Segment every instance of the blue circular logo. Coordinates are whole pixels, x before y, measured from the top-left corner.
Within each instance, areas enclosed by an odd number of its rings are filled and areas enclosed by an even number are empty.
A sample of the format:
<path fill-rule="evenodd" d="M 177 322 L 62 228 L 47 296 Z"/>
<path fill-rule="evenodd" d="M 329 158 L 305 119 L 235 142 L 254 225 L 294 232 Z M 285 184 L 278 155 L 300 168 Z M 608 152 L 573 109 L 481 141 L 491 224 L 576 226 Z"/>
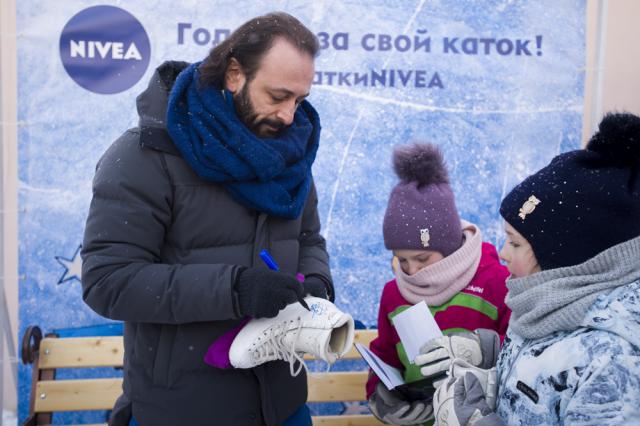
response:
<path fill-rule="evenodd" d="M 100 94 L 114 94 L 127 90 L 138 82 L 147 69 L 150 59 L 150 42 L 144 28 L 136 18 L 128 12 L 120 8 L 111 6 L 95 6 L 83 10 L 72 17 L 63 29 L 60 39 L 60 54 L 65 70 L 78 85 L 92 92 Z"/>

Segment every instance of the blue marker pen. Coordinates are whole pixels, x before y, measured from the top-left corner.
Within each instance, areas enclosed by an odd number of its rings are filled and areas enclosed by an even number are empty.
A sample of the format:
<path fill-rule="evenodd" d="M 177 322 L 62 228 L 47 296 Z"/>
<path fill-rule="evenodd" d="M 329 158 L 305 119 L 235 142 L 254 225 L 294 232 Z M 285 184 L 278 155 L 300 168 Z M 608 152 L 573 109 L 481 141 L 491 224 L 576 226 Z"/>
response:
<path fill-rule="evenodd" d="M 279 271 L 279 267 L 275 261 L 268 252 L 267 250 L 263 249 L 259 254 L 264 263 L 268 266 L 268 268 L 274 271 Z M 302 297 L 299 297 L 298 300 L 301 305 L 306 309 L 310 311 L 310 308 Z M 297 274 L 296 279 L 301 282 L 305 279 L 304 278 L 300 279 L 301 274 Z"/>
<path fill-rule="evenodd" d="M 275 271 L 279 271 L 279 267 L 275 261 L 268 252 L 268 251 L 264 249 L 260 251 L 260 256 L 263 261 L 269 268 L 270 269 Z"/>

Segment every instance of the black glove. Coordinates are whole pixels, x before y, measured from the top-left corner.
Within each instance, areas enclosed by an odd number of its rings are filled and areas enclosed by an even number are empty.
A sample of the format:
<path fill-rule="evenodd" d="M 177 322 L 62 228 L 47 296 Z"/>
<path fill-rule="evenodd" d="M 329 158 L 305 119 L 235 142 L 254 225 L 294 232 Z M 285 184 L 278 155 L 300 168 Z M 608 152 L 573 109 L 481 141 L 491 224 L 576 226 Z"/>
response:
<path fill-rule="evenodd" d="M 380 382 L 376 385 L 376 389 L 368 401 L 370 409 L 376 418 L 384 423 L 396 425 L 414 425 L 423 423 L 433 418 L 433 408 L 431 400 L 409 402 L 404 400 L 402 396 L 396 390 L 388 390 L 384 384 Z"/>
<path fill-rule="evenodd" d="M 304 292 L 305 296 L 309 295 L 311 296 L 318 297 L 323 299 L 328 300 L 328 289 L 326 284 L 323 279 L 316 275 L 312 275 L 305 277 L 303 283 Z"/>
<path fill-rule="evenodd" d="M 246 268 L 239 271 L 234 288 L 237 295 L 239 312 L 244 316 L 250 316 L 254 318 L 275 317 L 281 309 L 303 297 L 304 292 L 301 283 L 292 275 L 261 268 Z"/>

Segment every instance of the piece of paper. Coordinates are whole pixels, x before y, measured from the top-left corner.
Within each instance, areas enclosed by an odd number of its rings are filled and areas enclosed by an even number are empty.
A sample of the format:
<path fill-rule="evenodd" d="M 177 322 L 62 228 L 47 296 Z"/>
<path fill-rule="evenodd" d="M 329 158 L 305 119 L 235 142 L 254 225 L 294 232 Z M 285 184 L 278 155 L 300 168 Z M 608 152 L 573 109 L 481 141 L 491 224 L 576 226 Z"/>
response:
<path fill-rule="evenodd" d="M 400 370 L 387 364 L 365 346 L 359 343 L 355 343 L 356 348 L 363 358 L 374 372 L 386 386 L 390 390 L 404 383 Z"/>
<path fill-rule="evenodd" d="M 399 336 L 408 358 L 411 364 L 419 353 L 421 347 L 427 342 L 435 338 L 441 337 L 443 335 L 428 307 L 424 301 L 416 304 L 397 315 L 393 317 L 393 324 Z"/>

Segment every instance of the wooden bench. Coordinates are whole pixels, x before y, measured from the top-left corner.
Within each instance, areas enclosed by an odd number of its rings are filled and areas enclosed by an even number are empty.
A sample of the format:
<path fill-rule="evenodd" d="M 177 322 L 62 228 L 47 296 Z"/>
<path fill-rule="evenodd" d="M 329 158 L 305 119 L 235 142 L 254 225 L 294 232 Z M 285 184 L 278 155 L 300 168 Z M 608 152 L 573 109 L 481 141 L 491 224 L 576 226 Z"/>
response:
<path fill-rule="evenodd" d="M 29 416 L 22 426 L 51 425 L 53 413 L 67 411 L 110 410 L 122 391 L 122 378 L 56 379 L 56 370 L 63 369 L 101 367 L 122 367 L 124 350 L 122 336 L 68 338 L 58 338 L 53 335 L 43 336 L 39 327 L 33 326 L 27 328 L 23 337 L 21 353 L 23 363 L 32 365 L 32 381 L 29 408 Z M 365 386 L 367 378 L 367 371 L 309 373 L 308 378 L 308 402 L 337 402 L 366 401 Z M 372 415 L 327 415 L 313 417 L 313 426 L 358 426 L 381 425 Z M 376 336 L 378 330 L 355 330 L 355 341 L 367 346 Z M 359 354 L 353 346 L 344 359 L 361 359 Z"/>

